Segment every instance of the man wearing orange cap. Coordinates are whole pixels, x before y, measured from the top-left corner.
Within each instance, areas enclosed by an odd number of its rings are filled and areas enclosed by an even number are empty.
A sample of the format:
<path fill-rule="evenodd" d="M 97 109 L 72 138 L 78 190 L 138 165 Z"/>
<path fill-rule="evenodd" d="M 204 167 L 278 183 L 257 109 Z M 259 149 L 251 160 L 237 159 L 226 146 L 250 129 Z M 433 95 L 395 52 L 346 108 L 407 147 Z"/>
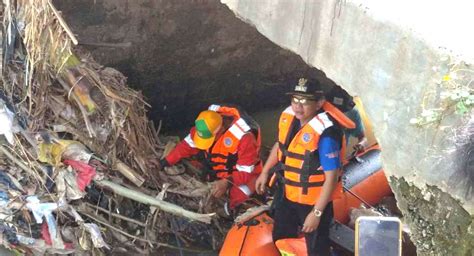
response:
<path fill-rule="evenodd" d="M 217 198 L 222 197 L 229 189 L 230 209 L 232 209 L 246 200 L 255 192 L 255 181 L 261 171 L 262 165 L 259 157 L 260 141 L 260 130 L 258 124 L 243 111 L 237 107 L 229 106 L 211 105 L 208 110 L 201 112 L 195 121 L 195 125 L 190 131 L 189 135 L 182 141 L 163 159 L 158 163 L 158 169 L 176 164 L 182 159 L 190 157 L 204 150 L 205 160 L 205 166 L 210 171 L 209 180 L 219 179 L 214 184 L 212 191 L 212 195 Z"/>

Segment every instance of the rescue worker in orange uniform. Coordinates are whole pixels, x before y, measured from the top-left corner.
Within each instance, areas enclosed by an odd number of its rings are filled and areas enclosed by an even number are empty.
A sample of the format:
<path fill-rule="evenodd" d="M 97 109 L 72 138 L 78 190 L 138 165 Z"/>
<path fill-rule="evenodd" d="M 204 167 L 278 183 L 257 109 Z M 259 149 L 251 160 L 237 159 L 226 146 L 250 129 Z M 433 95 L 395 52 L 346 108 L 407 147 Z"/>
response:
<path fill-rule="evenodd" d="M 228 206 L 232 209 L 248 199 L 255 191 L 255 182 L 262 168 L 262 164 L 259 157 L 260 143 L 260 130 L 258 124 L 248 115 L 237 107 L 229 106 L 212 105 L 206 110 L 201 112 L 195 121 L 195 126 L 191 128 L 190 133 L 163 159 L 157 165 L 158 169 L 176 164 L 182 159 L 190 157 L 204 151 L 204 168 L 207 168 L 209 176 L 207 180 L 211 181 L 218 180 L 214 184 L 211 192 L 214 197 L 220 198 L 229 190 L 229 205 L 225 204 L 225 209 L 229 215 Z"/>
<path fill-rule="evenodd" d="M 262 194 L 269 177 L 270 169 L 277 164 L 281 164 L 284 195 L 282 200 L 275 206 L 274 218 L 273 241 L 285 238 L 297 238 L 300 231 L 304 233 L 308 255 L 329 255 L 329 229 L 333 214 L 332 200 L 342 193 L 342 185 L 340 181 L 342 152 L 345 147 L 342 128 L 354 128 L 354 123 L 344 115 L 341 111 L 325 100 L 324 94 L 320 90 L 318 82 L 314 80 L 299 79 L 293 91 L 288 93 L 291 97 L 291 106 L 284 110 L 280 117 L 279 122 L 278 142 L 274 145 L 259 177 L 256 182 L 257 193 Z"/>

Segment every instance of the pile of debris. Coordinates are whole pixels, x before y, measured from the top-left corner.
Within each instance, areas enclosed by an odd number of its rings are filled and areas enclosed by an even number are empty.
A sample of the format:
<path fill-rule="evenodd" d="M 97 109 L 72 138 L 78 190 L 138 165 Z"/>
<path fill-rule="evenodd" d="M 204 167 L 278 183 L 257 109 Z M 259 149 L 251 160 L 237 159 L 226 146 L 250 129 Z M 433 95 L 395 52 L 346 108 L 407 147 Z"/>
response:
<path fill-rule="evenodd" d="M 2 79 L 0 90 L 0 232 L 2 245 L 20 254 L 33 255 L 74 253 L 99 255 L 135 251 L 145 253 L 162 246 L 179 248 L 206 242 L 208 247 L 215 248 L 222 242 L 224 231 L 214 214 L 210 200 L 210 185 L 197 179 L 195 171 L 190 166 L 169 168 L 164 173 L 151 169 L 147 163 L 149 159 L 159 159 L 176 144 L 176 138 L 162 138 L 146 116 L 147 105 L 141 94 L 127 87 L 125 77 L 116 70 L 99 65 L 85 52 L 71 46 L 77 45 L 77 40 L 50 0 L 4 0 L 3 19 Z"/>

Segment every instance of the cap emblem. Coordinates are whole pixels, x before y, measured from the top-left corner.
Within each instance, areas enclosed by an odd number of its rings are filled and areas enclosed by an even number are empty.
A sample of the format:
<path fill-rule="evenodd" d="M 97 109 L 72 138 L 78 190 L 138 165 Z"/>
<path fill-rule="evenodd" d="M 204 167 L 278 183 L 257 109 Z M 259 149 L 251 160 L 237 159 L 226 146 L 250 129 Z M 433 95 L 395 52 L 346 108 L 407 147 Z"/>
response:
<path fill-rule="evenodd" d="M 307 92 L 307 88 L 306 84 L 308 80 L 304 78 L 300 78 L 298 82 L 298 84 L 299 85 L 295 86 L 295 91 L 303 92 Z"/>

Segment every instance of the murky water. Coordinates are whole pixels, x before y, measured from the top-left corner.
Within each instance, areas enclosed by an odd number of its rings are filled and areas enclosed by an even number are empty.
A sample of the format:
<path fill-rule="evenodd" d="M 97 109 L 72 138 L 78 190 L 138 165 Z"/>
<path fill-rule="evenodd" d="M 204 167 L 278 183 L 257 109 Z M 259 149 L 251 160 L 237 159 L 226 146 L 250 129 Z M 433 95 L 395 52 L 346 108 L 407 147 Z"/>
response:
<path fill-rule="evenodd" d="M 280 109 L 270 110 L 254 113 L 252 116 L 259 124 L 261 128 L 262 140 L 262 146 L 271 148 L 277 140 L 278 132 L 278 120 L 281 113 L 285 108 L 284 106 Z"/>
<path fill-rule="evenodd" d="M 251 116 L 261 125 L 262 139 L 262 146 L 265 152 L 265 148 L 271 148 L 277 140 L 278 132 L 278 120 L 281 113 L 287 106 L 284 106 L 279 109 L 271 110 L 264 111 L 255 113 Z M 368 117 L 364 109 L 361 101 L 356 96 L 355 102 L 361 116 L 362 122 L 364 126 L 366 136 L 368 140 L 368 145 L 372 145 L 376 143 L 375 137 L 373 133 L 372 126 Z M 357 138 L 350 137 L 348 149 L 350 149 L 357 143 Z M 349 150 L 346 152 L 348 155 L 352 152 Z"/>

